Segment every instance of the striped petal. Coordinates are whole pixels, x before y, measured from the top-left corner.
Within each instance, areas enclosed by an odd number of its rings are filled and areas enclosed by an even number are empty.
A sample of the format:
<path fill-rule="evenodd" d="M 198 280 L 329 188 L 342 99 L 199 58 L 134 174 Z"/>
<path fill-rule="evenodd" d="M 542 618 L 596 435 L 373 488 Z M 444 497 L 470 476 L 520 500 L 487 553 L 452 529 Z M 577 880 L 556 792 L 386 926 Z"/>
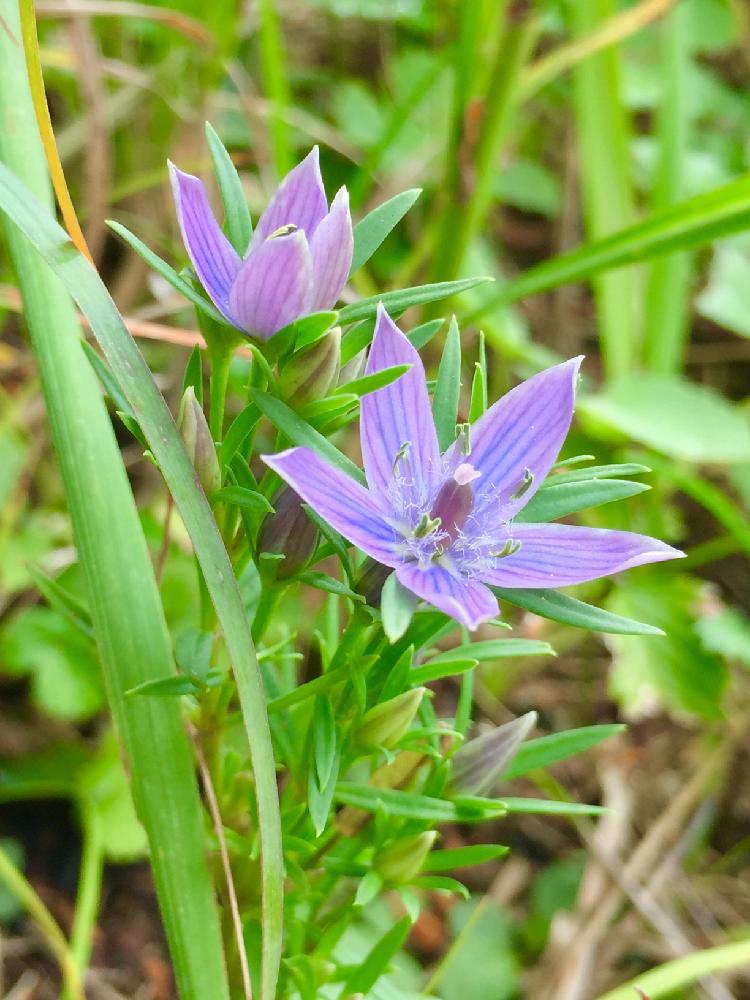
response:
<path fill-rule="evenodd" d="M 423 509 L 441 468 L 437 438 L 426 384 L 424 368 L 418 353 L 380 304 L 375 331 L 367 367 L 368 374 L 396 365 L 411 364 L 412 368 L 394 382 L 363 397 L 361 403 L 360 433 L 364 465 L 370 489 L 382 495 L 387 494 L 394 479 L 394 466 L 399 455 L 404 454 L 398 463 L 399 478 L 405 482 L 414 507 Z"/>
<path fill-rule="evenodd" d="M 581 583 L 607 576 L 638 566 L 682 557 L 684 553 L 656 539 L 635 533 L 555 523 L 543 524 L 520 523 L 512 525 L 510 532 L 514 541 L 520 542 L 520 549 L 511 555 L 496 559 L 493 566 L 480 574 L 486 583 L 511 588 L 551 588 Z"/>
<path fill-rule="evenodd" d="M 233 323 L 229 308 L 229 292 L 241 265 L 240 258 L 222 231 L 211 208 L 205 186 L 197 177 L 181 171 L 170 161 L 169 171 L 178 220 L 184 244 L 199 280 L 218 309 Z"/>
<path fill-rule="evenodd" d="M 309 240 L 328 212 L 328 206 L 319 165 L 319 151 L 316 145 L 304 160 L 291 170 L 281 182 L 256 227 L 251 246 L 256 247 L 280 228 L 289 225 L 293 225 L 304 231 Z"/>
<path fill-rule="evenodd" d="M 309 310 L 312 293 L 312 264 L 309 247 L 302 231 L 268 239 L 251 252 L 242 264 L 230 292 L 229 307 L 237 325 L 242 329 L 263 339 L 268 338 Z"/>
<path fill-rule="evenodd" d="M 465 458 L 459 445 L 453 445 L 445 457 L 451 466 L 462 461 L 469 461 L 481 474 L 477 491 L 480 498 L 475 506 L 475 517 L 486 510 L 491 521 L 482 528 L 491 531 L 492 519 L 507 521 L 531 499 L 555 462 L 569 429 L 573 414 L 576 382 L 581 361 L 579 357 L 544 371 L 520 384 L 500 399 L 471 427 L 471 458 Z"/>
<path fill-rule="evenodd" d="M 434 564 L 425 567 L 413 562 L 396 566 L 396 575 L 402 585 L 433 605 L 471 630 L 476 629 L 481 623 L 497 616 L 499 612 L 498 602 L 490 590 L 481 582 L 456 575 L 442 565 Z"/>
<path fill-rule="evenodd" d="M 262 456 L 266 464 L 276 472 L 327 522 L 352 543 L 368 555 L 385 565 L 394 566 L 399 562 L 397 550 L 399 539 L 395 531 L 386 521 L 379 507 L 365 488 L 326 462 L 308 448 L 293 448 L 275 455 Z"/>
<path fill-rule="evenodd" d="M 329 214 L 321 221 L 310 240 L 310 247 L 313 263 L 313 293 L 312 310 L 330 310 L 337 302 L 346 283 L 352 263 L 353 245 L 353 235 L 348 190 L 343 186 L 333 200 Z"/>

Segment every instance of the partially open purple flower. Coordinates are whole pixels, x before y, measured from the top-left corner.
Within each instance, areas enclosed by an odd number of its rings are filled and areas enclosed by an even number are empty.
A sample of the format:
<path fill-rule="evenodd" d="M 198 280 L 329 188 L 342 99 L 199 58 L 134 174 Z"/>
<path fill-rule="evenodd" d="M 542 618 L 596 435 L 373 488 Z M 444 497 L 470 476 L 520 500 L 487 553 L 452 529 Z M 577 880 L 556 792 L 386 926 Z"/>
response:
<path fill-rule="evenodd" d="M 511 588 L 549 588 L 581 583 L 636 566 L 678 557 L 683 554 L 666 544 L 641 534 L 563 524 L 514 523 L 514 517 L 530 500 L 552 468 L 571 423 L 580 357 L 556 366 L 528 379 L 498 401 L 441 456 L 439 449 L 421 359 L 381 306 L 368 363 L 368 373 L 407 363 L 413 367 L 394 382 L 362 398 L 361 441 L 368 490 L 304 447 L 264 457 L 266 462 L 324 518 L 363 552 L 394 570 L 402 585 L 471 629 L 498 615 L 498 603 L 488 584 Z"/>
<path fill-rule="evenodd" d="M 259 221 L 244 257 L 240 257 L 223 233 L 213 213 L 202 181 L 169 163 L 173 193 L 183 241 L 197 275 L 208 295 L 231 324 L 264 340 L 306 313 L 330 309 L 335 305 L 346 282 L 352 261 L 353 240 L 348 191 L 342 186 L 329 208 L 320 172 L 318 147 L 314 147 L 308 156 L 284 178 Z"/>

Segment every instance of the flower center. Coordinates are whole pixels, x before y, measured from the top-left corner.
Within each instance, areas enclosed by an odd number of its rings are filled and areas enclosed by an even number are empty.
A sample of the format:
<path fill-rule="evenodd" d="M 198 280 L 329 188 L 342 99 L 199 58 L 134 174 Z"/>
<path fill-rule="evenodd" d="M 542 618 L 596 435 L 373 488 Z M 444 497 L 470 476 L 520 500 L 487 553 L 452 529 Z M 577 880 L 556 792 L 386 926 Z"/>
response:
<path fill-rule="evenodd" d="M 470 463 L 461 463 L 454 472 L 452 477 L 445 482 L 438 493 L 430 512 L 430 520 L 439 524 L 441 532 L 448 536 L 440 541 L 443 548 L 455 540 L 470 514 L 474 503 L 474 490 L 471 483 L 481 475 Z"/>

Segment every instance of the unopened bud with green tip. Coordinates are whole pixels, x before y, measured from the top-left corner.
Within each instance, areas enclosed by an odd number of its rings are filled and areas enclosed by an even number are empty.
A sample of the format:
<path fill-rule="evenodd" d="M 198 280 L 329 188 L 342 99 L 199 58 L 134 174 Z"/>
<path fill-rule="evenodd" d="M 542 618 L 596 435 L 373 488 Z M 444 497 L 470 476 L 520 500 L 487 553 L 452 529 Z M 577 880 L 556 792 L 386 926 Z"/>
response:
<path fill-rule="evenodd" d="M 309 347 L 301 350 L 294 354 L 284 367 L 279 376 L 277 385 L 280 397 L 293 407 L 299 407 L 323 398 L 336 383 L 340 374 L 341 351 L 341 327 L 334 327 Z"/>
<path fill-rule="evenodd" d="M 307 515 L 303 507 L 303 502 L 297 493 L 289 487 L 285 486 L 272 502 L 275 511 L 265 518 L 260 530 L 257 547 L 260 554 L 267 553 L 285 556 L 277 563 L 276 576 L 280 579 L 286 579 L 304 568 L 316 549 L 319 536 L 318 528 Z"/>
<path fill-rule="evenodd" d="M 410 883 L 421 871 L 437 837 L 437 831 L 427 831 L 418 835 L 405 838 L 399 840 L 379 853 L 374 860 L 374 868 L 388 885 L 402 885 Z"/>
<path fill-rule="evenodd" d="M 215 447 L 204 412 L 196 397 L 193 386 L 188 386 L 183 395 L 178 413 L 177 424 L 189 457 L 195 468 L 206 495 L 210 497 L 221 487 L 221 472 Z"/>
<path fill-rule="evenodd" d="M 364 747 L 383 747 L 387 749 L 394 747 L 407 732 L 412 723 L 427 689 L 422 686 L 405 692 L 394 698 L 373 707 L 363 716 L 356 733 L 357 742 Z"/>

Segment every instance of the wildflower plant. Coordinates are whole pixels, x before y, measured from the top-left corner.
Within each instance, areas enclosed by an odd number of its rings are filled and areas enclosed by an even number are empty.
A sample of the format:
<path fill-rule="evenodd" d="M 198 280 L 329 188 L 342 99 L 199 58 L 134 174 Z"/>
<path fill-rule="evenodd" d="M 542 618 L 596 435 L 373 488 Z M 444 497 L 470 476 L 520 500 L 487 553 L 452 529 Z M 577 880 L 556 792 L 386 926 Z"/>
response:
<path fill-rule="evenodd" d="M 244 403 L 225 418 L 226 366 L 212 365 L 208 412 L 204 414 L 203 361 L 196 349 L 187 367 L 181 401 L 175 409 L 187 455 L 152 389 L 141 388 L 141 364 L 94 272 L 78 257 L 74 270 L 61 250 L 66 237 L 3 167 L 0 204 L 48 258 L 87 315 L 108 359 L 94 363 L 127 428 L 147 447 L 170 487 L 195 546 L 202 601 L 191 626 L 173 638 L 178 670 L 127 685 L 113 676 L 115 710 L 130 753 L 128 715 L 162 703 L 179 707 L 192 736 L 201 771 L 209 832 L 206 842 L 220 916 L 227 983 L 215 981 L 214 997 L 300 998 L 369 996 L 387 973 L 431 893 L 466 894 L 452 871 L 503 856 L 502 825 L 487 826 L 486 842 L 447 850 L 439 838 L 446 823 L 484 824 L 512 813 L 595 814 L 596 805 L 507 796 L 504 782 L 591 746 L 616 729 L 609 725 L 528 740 L 535 715 L 479 735 L 472 723 L 472 683 L 477 670 L 501 670 L 505 658 L 553 655 L 547 642 L 507 634 L 512 605 L 576 626 L 620 633 L 658 631 L 586 604 L 557 589 L 681 555 L 659 539 L 557 520 L 644 489 L 628 476 L 647 470 L 632 466 L 591 467 L 559 456 L 571 423 L 581 358 L 563 362 L 533 376 L 489 406 L 485 396 L 490 373 L 481 350 L 466 417 L 459 415 L 462 336 L 451 321 L 432 399 L 420 350 L 445 326 L 441 319 L 410 326 L 408 307 L 448 299 L 482 279 L 466 279 L 404 289 L 358 300 L 345 289 L 350 272 L 368 259 L 415 201 L 416 191 L 394 197 L 353 226 L 345 188 L 327 202 L 316 148 L 281 183 L 253 231 L 237 174 L 214 132 L 208 132 L 225 216 L 222 230 L 201 180 L 170 166 L 175 206 L 190 268 L 178 272 L 120 225 L 116 231 L 196 306 L 212 362 L 241 342 L 252 354 Z M 394 912 L 392 925 L 352 962 L 351 936 L 380 896 Z M 167 875 L 158 883 L 181 988 L 190 997 L 195 970 L 183 959 Z M 146 782 L 138 797 L 154 856 L 168 849 L 149 814 L 170 804 L 152 801 Z M 363 470 L 348 455 L 358 423 Z M 437 683 L 451 696 L 435 705 Z"/>

